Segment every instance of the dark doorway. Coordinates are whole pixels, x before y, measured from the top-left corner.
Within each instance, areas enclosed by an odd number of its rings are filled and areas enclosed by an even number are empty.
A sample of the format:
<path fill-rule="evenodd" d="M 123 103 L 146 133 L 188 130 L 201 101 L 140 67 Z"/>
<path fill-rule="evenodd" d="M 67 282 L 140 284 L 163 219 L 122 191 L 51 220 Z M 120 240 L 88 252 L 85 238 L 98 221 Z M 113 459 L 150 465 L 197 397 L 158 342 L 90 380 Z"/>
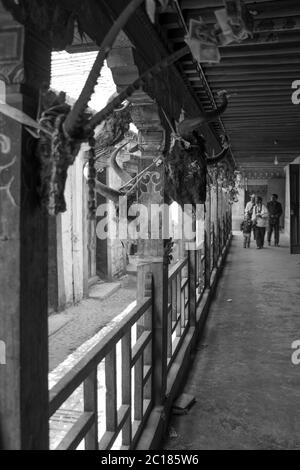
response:
<path fill-rule="evenodd" d="M 107 279 L 108 275 L 108 252 L 107 239 L 103 240 L 97 237 L 96 244 L 96 271 L 98 276 L 102 279 Z M 107 184 L 107 172 L 105 168 L 102 172 L 98 172 L 97 179 L 104 184 Z M 97 207 L 102 204 L 106 204 L 107 202 L 106 198 L 97 192 Z M 97 218 L 97 223 L 102 219 L 107 217 L 107 214 Z"/>
<path fill-rule="evenodd" d="M 245 206 L 250 200 L 250 198 L 252 194 L 262 197 L 263 203 L 266 204 L 267 202 L 267 198 L 268 186 L 264 184 L 265 185 L 249 185 L 246 191 L 245 192 Z"/>
<path fill-rule="evenodd" d="M 300 164 L 291 164 L 290 167 L 290 216 L 291 250 L 291 254 L 300 254 Z"/>

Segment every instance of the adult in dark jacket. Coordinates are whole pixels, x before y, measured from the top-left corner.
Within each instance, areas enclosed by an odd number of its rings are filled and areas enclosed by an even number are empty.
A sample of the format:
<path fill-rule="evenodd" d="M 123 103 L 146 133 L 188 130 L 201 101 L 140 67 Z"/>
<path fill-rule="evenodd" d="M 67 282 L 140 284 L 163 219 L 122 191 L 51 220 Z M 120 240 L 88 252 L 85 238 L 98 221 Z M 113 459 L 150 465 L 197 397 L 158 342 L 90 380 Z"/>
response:
<path fill-rule="evenodd" d="M 271 245 L 271 241 L 273 230 L 274 232 L 274 240 L 275 246 L 279 246 L 279 238 L 280 222 L 280 218 L 283 212 L 282 207 L 282 206 L 278 201 L 278 195 L 276 194 L 272 194 L 271 201 L 267 203 L 267 207 L 269 216 L 268 241 L 268 244 Z"/>

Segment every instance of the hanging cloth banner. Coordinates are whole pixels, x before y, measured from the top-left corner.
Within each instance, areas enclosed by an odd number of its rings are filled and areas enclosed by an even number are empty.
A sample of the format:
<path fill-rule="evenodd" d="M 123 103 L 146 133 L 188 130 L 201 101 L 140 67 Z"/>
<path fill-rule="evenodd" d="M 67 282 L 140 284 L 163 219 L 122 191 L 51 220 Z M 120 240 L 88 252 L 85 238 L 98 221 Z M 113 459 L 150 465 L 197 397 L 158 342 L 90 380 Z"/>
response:
<path fill-rule="evenodd" d="M 195 60 L 200 63 L 219 63 L 221 59 L 220 54 L 218 48 L 217 40 L 214 26 L 209 25 L 205 24 L 201 18 L 199 21 L 191 18 L 189 25 L 189 34 L 185 37 L 185 41 L 188 45 Z"/>
<path fill-rule="evenodd" d="M 233 42 L 241 42 L 249 37 L 253 37 L 254 23 L 253 17 L 242 0 L 224 0 L 225 8 L 215 11 L 215 15 L 222 32 L 218 36 L 219 43 L 224 46 Z"/>
<path fill-rule="evenodd" d="M 240 26 L 241 20 L 241 10 L 242 12 L 241 4 L 241 0 L 224 0 L 225 6 L 226 11 L 231 25 L 233 25 Z"/>

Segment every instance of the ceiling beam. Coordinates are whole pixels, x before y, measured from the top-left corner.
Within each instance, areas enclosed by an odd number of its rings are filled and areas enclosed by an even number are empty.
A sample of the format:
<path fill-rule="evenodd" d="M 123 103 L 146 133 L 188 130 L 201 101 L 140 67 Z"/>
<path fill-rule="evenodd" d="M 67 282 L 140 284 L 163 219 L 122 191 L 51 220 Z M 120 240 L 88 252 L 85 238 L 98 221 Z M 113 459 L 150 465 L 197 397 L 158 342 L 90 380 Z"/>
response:
<path fill-rule="evenodd" d="M 295 43 L 299 41 L 300 31 L 300 15 L 297 20 L 299 24 L 298 30 L 288 30 L 277 32 L 273 31 L 263 32 L 255 32 L 253 38 L 244 40 L 240 43 L 233 43 L 226 46 L 229 49 L 233 47 L 239 48 L 243 48 L 246 46 L 250 46 L 254 48 L 261 45 L 270 45 L 277 44 Z M 168 31 L 168 37 L 172 42 L 177 43 L 183 42 L 185 32 L 182 28 L 178 27 L 179 28 L 174 28 Z"/>
<path fill-rule="evenodd" d="M 279 1 L 269 0 L 245 0 L 245 2 L 250 9 L 255 10 L 258 6 L 261 8 L 273 8 L 274 3 L 275 4 L 284 6 L 288 3 L 293 6 L 297 4 L 297 1 L 293 0 L 294 1 L 284 0 Z M 201 8 L 220 8 L 224 7 L 223 0 L 201 0 Z M 181 0 L 180 4 L 183 10 L 188 9 L 198 9 L 200 4 L 199 0 Z"/>
<path fill-rule="evenodd" d="M 259 81 L 263 81 L 268 80 L 269 82 L 280 79 L 289 83 L 291 87 L 293 81 L 299 79 L 300 81 L 300 70 L 298 71 L 288 72 L 279 72 L 275 73 L 270 72 L 266 72 L 247 74 L 234 74 L 230 75 L 230 74 L 225 75 L 220 73 L 215 73 L 205 72 L 208 79 L 214 82 L 223 82 L 221 83 L 230 82 L 240 82 L 256 80 Z M 198 78 L 197 72 L 190 71 L 187 75 L 189 79 Z"/>
<path fill-rule="evenodd" d="M 247 66 L 245 67 L 256 66 L 275 65 L 275 63 L 278 65 L 288 65 L 295 64 L 300 65 L 300 59 L 299 55 L 284 56 L 286 55 L 276 57 L 276 62 L 274 62 L 275 58 L 266 56 L 264 57 L 260 57 L 252 56 L 245 59 L 242 58 L 233 60 L 229 58 L 223 58 L 219 65 L 213 65 L 212 67 L 216 68 L 219 66 L 224 67 L 228 67 Z M 184 67 L 193 65 L 193 62 L 190 60 L 184 60 L 181 62 Z"/>

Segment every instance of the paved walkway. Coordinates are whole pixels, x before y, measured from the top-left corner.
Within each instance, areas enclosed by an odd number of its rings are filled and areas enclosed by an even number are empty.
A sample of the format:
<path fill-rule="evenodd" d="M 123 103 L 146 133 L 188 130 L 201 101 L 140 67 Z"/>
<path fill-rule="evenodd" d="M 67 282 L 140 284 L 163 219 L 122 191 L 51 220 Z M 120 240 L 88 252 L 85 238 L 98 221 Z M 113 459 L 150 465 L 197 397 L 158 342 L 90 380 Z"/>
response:
<path fill-rule="evenodd" d="M 300 449 L 300 366 L 293 365 L 291 359 L 292 352 L 291 345 L 293 341 L 300 340 L 300 255 L 290 255 L 287 242 L 283 240 L 280 248 L 270 247 L 258 250 L 253 246 L 249 249 L 243 249 L 241 235 L 235 235 L 216 297 L 210 312 L 204 334 L 198 346 L 192 370 L 188 378 L 184 392 L 195 396 L 196 401 L 188 415 L 174 416 L 170 424 L 170 437 L 166 440 L 164 448 L 180 450 L 225 449 Z"/>

